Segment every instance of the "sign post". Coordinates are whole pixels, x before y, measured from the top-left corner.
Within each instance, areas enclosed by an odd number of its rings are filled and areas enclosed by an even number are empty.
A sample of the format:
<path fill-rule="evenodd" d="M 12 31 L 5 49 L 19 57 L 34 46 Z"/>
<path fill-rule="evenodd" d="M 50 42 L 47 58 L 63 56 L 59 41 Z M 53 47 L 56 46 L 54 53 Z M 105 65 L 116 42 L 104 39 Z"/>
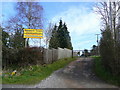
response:
<path fill-rule="evenodd" d="M 27 42 L 25 38 L 25 47 L 27 47 Z"/>

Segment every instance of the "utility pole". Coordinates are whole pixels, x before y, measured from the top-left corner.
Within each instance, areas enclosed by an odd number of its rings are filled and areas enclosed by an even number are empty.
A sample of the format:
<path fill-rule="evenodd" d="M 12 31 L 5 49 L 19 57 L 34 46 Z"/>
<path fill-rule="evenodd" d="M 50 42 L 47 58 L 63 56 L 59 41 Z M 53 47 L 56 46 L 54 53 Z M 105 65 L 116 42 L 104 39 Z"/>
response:
<path fill-rule="evenodd" d="M 99 56 L 99 35 L 101 34 L 96 34 L 97 38 L 97 48 L 98 50 L 97 51 Z"/>

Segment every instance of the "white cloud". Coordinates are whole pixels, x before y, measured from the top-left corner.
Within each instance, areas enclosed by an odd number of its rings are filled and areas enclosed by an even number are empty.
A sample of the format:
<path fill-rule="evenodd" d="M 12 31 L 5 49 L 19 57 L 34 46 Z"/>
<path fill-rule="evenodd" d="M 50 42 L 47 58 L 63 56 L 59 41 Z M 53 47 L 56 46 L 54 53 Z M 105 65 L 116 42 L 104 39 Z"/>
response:
<path fill-rule="evenodd" d="M 93 11 L 86 7 L 76 6 L 77 7 L 73 6 L 75 7 L 71 7 L 66 11 L 59 13 L 53 18 L 52 17 L 52 22 L 57 23 L 58 23 L 60 19 L 61 19 L 66 22 L 67 26 L 71 36 L 74 49 L 77 49 L 78 46 L 77 46 L 74 44 L 75 42 L 76 41 L 81 43 L 81 46 L 80 47 L 84 47 L 86 46 L 82 46 L 82 42 L 90 43 L 86 40 L 89 40 L 89 37 L 93 35 L 95 36 L 96 33 L 100 33 L 100 17 L 93 12 Z M 84 40 L 79 39 L 84 36 L 83 35 L 85 35 L 84 38 Z M 91 47 L 90 45 L 89 47 Z M 80 40 L 82 41 L 79 41 Z"/>

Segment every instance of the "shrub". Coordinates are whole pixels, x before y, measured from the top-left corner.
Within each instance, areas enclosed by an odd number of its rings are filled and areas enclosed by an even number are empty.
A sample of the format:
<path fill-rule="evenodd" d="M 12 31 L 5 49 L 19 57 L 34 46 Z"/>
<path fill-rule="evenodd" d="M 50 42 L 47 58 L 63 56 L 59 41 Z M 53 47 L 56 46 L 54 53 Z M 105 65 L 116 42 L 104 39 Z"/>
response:
<path fill-rule="evenodd" d="M 33 47 L 26 48 L 16 49 L 12 49 L 4 47 L 2 49 L 3 58 L 2 56 L 2 65 L 4 70 L 4 68 L 13 67 L 11 68 L 18 67 L 22 67 L 30 65 L 43 64 L 44 63 L 43 60 L 43 48 Z"/>
<path fill-rule="evenodd" d="M 15 62 L 17 58 L 16 54 L 17 50 L 15 49 L 10 49 L 6 47 L 3 46 L 2 49 L 2 67 L 5 68 L 10 67 L 14 64 L 12 63 L 17 64 Z"/>
<path fill-rule="evenodd" d="M 18 59 L 17 59 L 20 63 L 17 65 L 21 66 L 32 65 L 41 64 L 45 63 L 43 61 L 43 52 L 41 52 L 41 49 L 36 47 L 31 47 L 33 48 L 24 48 L 19 50 L 18 53 Z"/>
<path fill-rule="evenodd" d="M 120 75 L 120 60 L 119 62 L 120 58 L 120 44 L 118 41 L 117 43 L 115 39 L 113 39 L 113 36 L 108 26 L 105 31 L 102 32 L 102 37 L 100 43 L 100 52 L 102 63 L 106 70 L 108 70 L 114 75 Z"/>

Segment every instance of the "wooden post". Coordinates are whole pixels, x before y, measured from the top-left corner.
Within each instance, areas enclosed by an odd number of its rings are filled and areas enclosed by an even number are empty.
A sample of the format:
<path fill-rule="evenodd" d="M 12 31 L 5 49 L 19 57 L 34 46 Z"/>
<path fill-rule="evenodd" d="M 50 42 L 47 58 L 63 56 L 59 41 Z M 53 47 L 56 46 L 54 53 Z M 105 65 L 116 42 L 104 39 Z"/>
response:
<path fill-rule="evenodd" d="M 25 40 L 25 49 L 27 46 L 27 40 L 26 42 L 27 37 Z"/>
<path fill-rule="evenodd" d="M 40 48 L 41 46 L 41 37 L 40 39 Z"/>

